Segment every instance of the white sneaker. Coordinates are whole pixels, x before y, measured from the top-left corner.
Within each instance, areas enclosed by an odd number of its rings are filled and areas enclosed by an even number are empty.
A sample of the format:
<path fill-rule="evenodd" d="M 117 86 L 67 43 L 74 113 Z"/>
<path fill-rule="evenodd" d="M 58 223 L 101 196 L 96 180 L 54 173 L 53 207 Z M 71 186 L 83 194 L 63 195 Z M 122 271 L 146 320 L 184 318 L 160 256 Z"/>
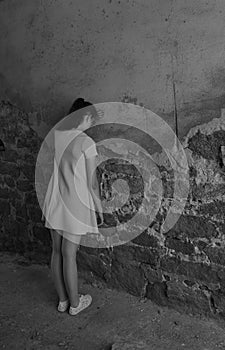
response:
<path fill-rule="evenodd" d="M 60 301 L 58 305 L 58 311 L 61 312 L 65 312 L 67 309 L 69 305 L 69 301 L 68 299 L 64 301 Z"/>
<path fill-rule="evenodd" d="M 92 302 L 92 298 L 91 295 L 87 294 L 85 295 L 81 295 L 79 299 L 79 305 L 76 307 L 72 307 L 70 306 L 69 310 L 69 314 L 72 315 L 76 315 L 81 311 L 88 307 Z"/>

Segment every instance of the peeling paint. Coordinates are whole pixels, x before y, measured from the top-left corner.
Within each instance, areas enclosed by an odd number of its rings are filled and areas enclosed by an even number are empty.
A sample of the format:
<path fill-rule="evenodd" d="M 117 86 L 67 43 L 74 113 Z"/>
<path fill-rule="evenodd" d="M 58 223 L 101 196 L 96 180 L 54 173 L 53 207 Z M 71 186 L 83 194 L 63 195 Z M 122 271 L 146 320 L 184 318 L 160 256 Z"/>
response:
<path fill-rule="evenodd" d="M 210 121 L 211 122 L 201 124 L 196 126 L 196 127 L 191 128 L 185 138 L 182 143 L 183 147 L 188 147 L 188 143 L 191 138 L 199 132 L 205 135 L 210 135 L 216 131 L 218 131 L 225 130 L 225 109 L 221 109 L 221 115 L 219 118 L 215 118 Z"/>
<path fill-rule="evenodd" d="M 31 112 L 33 113 L 28 113 L 29 123 L 30 127 L 34 130 L 41 139 L 44 139 L 47 134 L 50 130 L 50 126 L 44 122 L 45 121 L 40 120 L 39 114 L 36 112 Z"/>

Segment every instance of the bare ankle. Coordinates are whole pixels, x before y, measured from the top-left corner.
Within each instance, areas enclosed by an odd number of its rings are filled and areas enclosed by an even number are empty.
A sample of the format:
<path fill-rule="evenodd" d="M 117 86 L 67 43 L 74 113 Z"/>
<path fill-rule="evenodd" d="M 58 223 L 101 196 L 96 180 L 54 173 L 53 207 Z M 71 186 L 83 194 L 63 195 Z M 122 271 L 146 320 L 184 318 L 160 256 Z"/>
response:
<path fill-rule="evenodd" d="M 79 304 L 79 300 L 76 302 L 74 302 L 70 304 L 71 307 L 76 308 Z"/>
<path fill-rule="evenodd" d="M 79 297 L 80 299 L 80 294 L 78 294 L 78 296 L 74 299 L 71 301 L 70 306 L 73 307 L 77 307 L 79 304 L 79 300 L 80 302 Z"/>

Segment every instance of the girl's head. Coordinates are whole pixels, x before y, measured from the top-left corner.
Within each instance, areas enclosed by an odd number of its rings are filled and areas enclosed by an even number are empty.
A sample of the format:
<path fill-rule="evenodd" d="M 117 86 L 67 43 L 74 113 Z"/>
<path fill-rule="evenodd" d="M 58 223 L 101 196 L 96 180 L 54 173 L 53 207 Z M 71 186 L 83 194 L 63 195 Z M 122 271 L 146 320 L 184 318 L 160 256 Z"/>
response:
<path fill-rule="evenodd" d="M 75 128 L 76 128 L 82 125 L 83 128 L 86 129 L 90 127 L 95 124 L 99 117 L 97 111 L 92 103 L 86 101 L 82 98 L 77 98 L 73 103 L 70 109 L 68 114 L 75 112 L 74 122 L 73 124 Z"/>

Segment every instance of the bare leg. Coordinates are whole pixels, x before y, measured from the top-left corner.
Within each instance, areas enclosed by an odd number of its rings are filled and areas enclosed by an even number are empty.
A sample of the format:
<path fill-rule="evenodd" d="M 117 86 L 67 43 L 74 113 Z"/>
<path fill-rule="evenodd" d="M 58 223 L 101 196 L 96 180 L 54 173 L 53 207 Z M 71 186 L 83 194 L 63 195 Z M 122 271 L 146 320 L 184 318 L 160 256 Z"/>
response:
<path fill-rule="evenodd" d="M 68 297 L 65 284 L 64 282 L 63 271 L 63 258 L 61 250 L 62 242 L 62 236 L 56 231 L 51 229 L 52 245 L 51 266 L 51 271 L 56 290 L 60 301 L 64 301 L 69 298 Z"/>
<path fill-rule="evenodd" d="M 76 254 L 79 247 L 79 243 L 74 243 L 64 237 L 63 238 L 62 244 L 63 264 L 63 271 L 64 279 L 68 295 L 69 295 L 70 305 L 73 307 L 77 307 L 79 303 L 78 282 L 77 266 L 76 259 Z M 77 236 L 77 242 L 81 241 L 80 240 L 80 236 Z"/>

